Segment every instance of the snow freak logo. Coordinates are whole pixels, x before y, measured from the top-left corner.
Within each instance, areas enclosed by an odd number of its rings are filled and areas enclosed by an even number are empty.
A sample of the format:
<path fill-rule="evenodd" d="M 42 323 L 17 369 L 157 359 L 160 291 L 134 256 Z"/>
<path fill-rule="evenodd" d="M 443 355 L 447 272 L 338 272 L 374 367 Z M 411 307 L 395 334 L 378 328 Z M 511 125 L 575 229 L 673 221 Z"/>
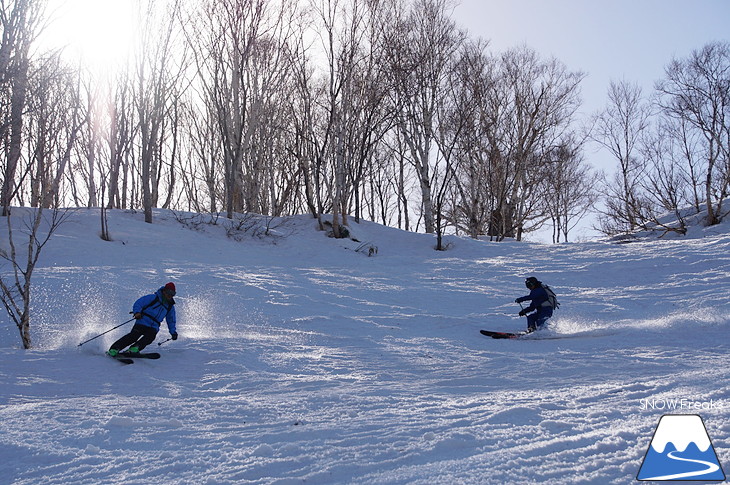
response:
<path fill-rule="evenodd" d="M 659 421 L 636 479 L 638 480 L 670 481 L 677 480 L 725 481 L 725 476 L 700 415 L 664 415 Z"/>

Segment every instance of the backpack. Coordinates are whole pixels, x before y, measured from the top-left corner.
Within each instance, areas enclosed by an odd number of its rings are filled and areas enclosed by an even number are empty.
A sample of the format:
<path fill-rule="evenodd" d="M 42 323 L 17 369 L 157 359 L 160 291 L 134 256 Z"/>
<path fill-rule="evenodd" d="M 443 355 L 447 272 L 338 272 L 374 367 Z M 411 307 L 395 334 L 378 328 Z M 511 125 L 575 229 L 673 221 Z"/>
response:
<path fill-rule="evenodd" d="M 548 302 L 553 309 L 557 309 L 561 306 L 557 299 L 556 295 L 551 288 L 547 285 L 543 284 L 542 286 L 545 290 L 548 296 Z"/>

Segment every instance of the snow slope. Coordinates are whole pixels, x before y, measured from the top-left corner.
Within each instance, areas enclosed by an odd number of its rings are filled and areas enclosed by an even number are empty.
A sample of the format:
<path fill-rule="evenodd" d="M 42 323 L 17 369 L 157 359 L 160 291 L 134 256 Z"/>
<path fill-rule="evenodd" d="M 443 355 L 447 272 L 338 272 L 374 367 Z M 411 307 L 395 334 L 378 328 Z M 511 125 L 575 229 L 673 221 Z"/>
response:
<path fill-rule="evenodd" d="M 17 332 L 5 314 L 0 322 L 0 482 L 16 484 L 177 483 L 455 484 L 555 483 L 626 484 L 634 481 L 661 415 L 669 413 L 701 414 L 725 472 L 730 461 L 730 371 L 728 365 L 730 318 L 730 237 L 727 228 L 713 228 L 693 238 L 616 244 L 601 242 L 555 245 L 510 242 L 494 243 L 450 236 L 448 252 L 433 251 L 434 238 L 368 223 L 352 224 L 352 233 L 360 242 L 330 239 L 306 216 L 274 222 L 268 235 L 225 231 L 225 219 L 158 211 L 153 225 L 144 224 L 142 213 L 112 211 L 108 217 L 113 243 L 98 239 L 98 211 L 77 211 L 46 247 L 34 278 L 33 351 L 20 350 Z M 130 326 L 125 326 L 78 348 L 77 344 L 126 320 L 134 300 L 169 281 L 176 282 L 179 341 L 151 345 L 163 358 L 124 366 L 102 354 Z M 526 294 L 523 279 L 534 274 L 555 289 L 562 304 L 546 334 L 518 341 L 488 339 L 477 332 L 482 328 L 509 331 L 525 327 L 513 298 Z M 164 327 L 156 342 L 169 338 Z M 373 258 L 363 253 L 378 247 Z"/>

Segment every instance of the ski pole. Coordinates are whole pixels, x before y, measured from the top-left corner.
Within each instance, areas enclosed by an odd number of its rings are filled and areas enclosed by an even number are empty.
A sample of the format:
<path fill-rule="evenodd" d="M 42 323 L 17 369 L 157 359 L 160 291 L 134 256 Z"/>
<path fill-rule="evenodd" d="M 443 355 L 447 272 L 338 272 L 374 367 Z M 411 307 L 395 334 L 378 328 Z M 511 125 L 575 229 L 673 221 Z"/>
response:
<path fill-rule="evenodd" d="M 102 333 L 85 341 L 78 344 L 79 347 L 86 343 L 110 332 L 115 329 L 120 327 L 136 319 L 133 318 L 131 319 L 126 321 Z"/>
<path fill-rule="evenodd" d="M 172 338 L 169 338 L 163 341 L 158 343 L 158 346 L 160 346 L 164 343 L 172 340 Z"/>

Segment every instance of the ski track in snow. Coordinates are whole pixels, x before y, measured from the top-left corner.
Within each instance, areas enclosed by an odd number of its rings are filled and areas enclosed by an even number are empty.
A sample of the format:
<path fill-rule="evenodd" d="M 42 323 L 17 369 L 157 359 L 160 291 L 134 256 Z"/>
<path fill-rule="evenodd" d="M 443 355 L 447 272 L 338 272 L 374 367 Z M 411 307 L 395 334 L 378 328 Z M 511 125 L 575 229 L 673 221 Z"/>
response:
<path fill-rule="evenodd" d="M 524 243 L 488 243 L 453 237 L 451 251 L 433 252 L 431 236 L 405 233 L 371 224 L 354 225 L 355 235 L 379 245 L 379 255 L 371 259 L 353 251 L 359 244 L 325 238 L 308 218 L 295 219 L 285 238 L 237 243 L 217 235 L 214 227 L 203 233 L 187 230 L 160 212 L 152 227 L 139 222 L 141 215 L 111 211 L 112 244 L 95 239 L 97 212 L 76 215 L 49 244 L 36 275 L 34 334 L 37 350 L 17 350 L 17 336 L 4 325 L 0 335 L 5 350 L 0 356 L 0 478 L 14 484 L 145 483 L 370 483 L 375 484 L 632 483 L 662 410 L 642 409 L 640 400 L 680 398 L 724 403 L 720 409 L 702 410 L 721 463 L 730 463 L 730 383 L 728 365 L 730 237 L 615 244 L 587 243 L 552 246 Z M 120 330 L 77 348 L 80 342 L 125 320 L 133 300 L 169 281 L 177 281 L 179 340 L 148 348 L 162 353 L 162 359 L 125 366 L 101 356 Z M 553 336 L 584 334 L 586 338 L 495 340 L 479 335 L 479 328 L 511 332 L 525 327 L 512 300 L 525 292 L 522 280 L 533 273 L 556 290 L 563 307 L 555 313 Z M 157 341 L 168 338 L 164 325 Z"/>

